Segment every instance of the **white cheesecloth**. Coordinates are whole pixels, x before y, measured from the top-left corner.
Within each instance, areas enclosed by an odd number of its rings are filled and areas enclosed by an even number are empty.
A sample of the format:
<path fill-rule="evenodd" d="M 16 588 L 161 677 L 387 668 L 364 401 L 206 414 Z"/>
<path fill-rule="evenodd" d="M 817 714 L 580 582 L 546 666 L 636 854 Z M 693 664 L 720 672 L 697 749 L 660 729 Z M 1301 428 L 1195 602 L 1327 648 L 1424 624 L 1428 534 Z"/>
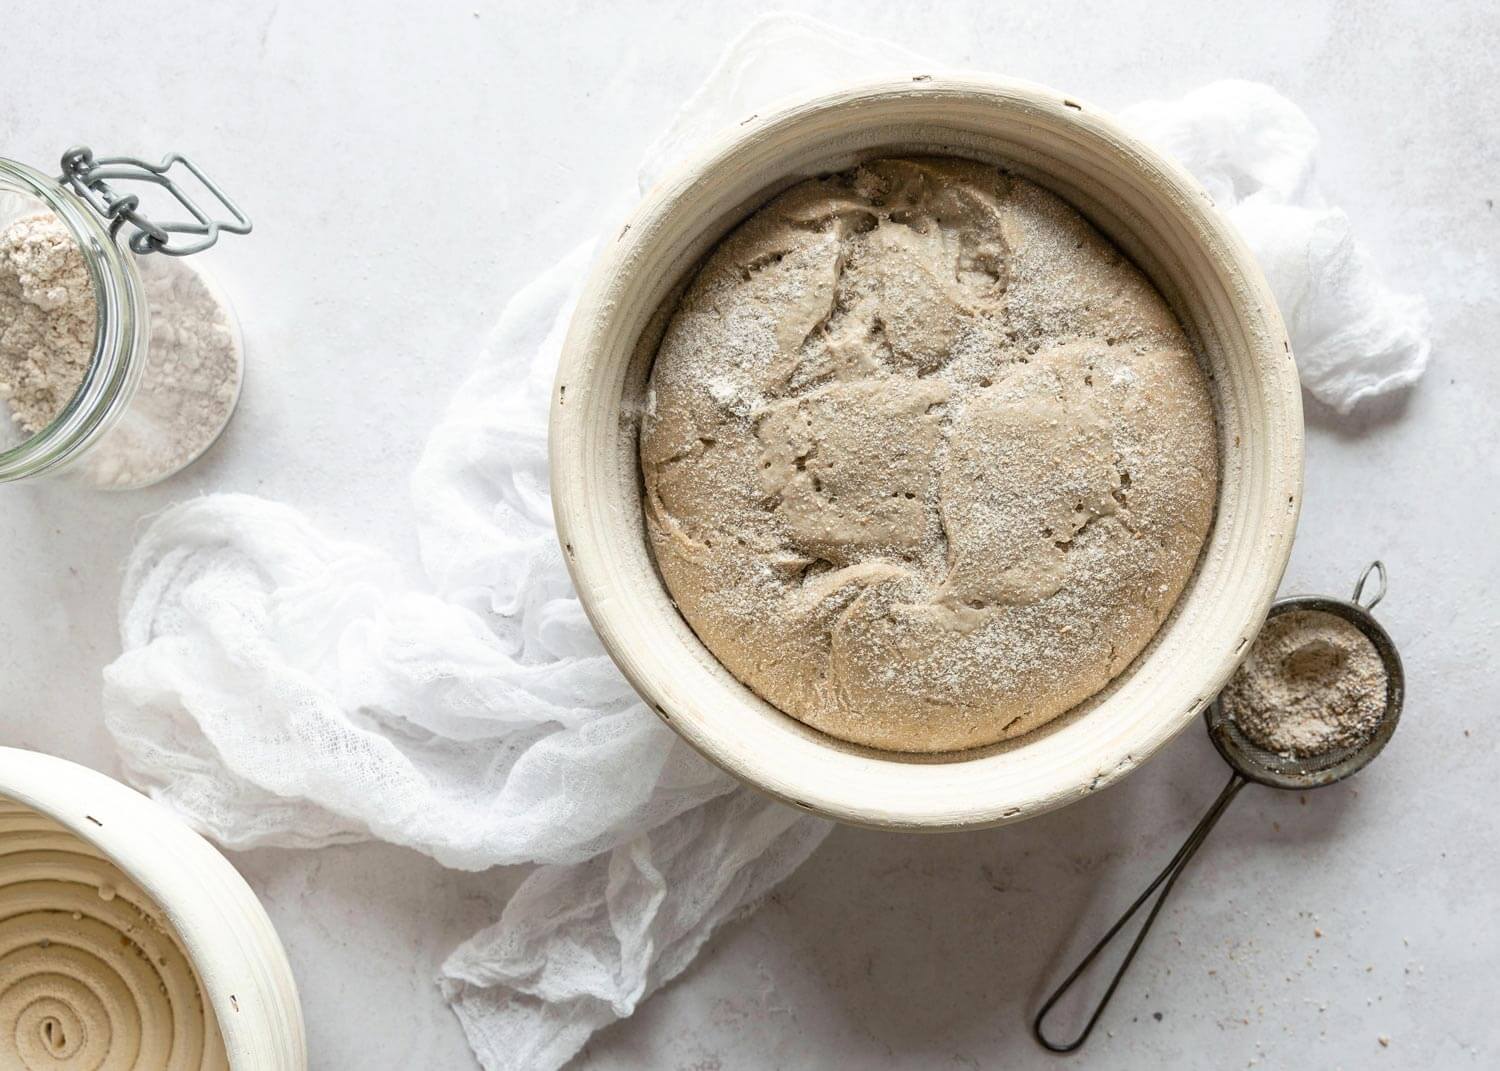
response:
<path fill-rule="evenodd" d="M 411 586 L 382 551 L 326 537 L 292 508 L 245 495 L 212 495 L 171 508 L 150 526 L 129 561 L 121 602 L 122 655 L 105 672 L 105 715 L 131 781 L 225 847 L 318 846 L 372 837 L 412 847 L 458 869 L 539 861 L 500 919 L 452 953 L 440 982 L 484 1068 L 546 1070 L 563 1065 L 591 1035 L 685 968 L 720 923 L 754 904 L 811 853 L 831 828 L 742 787 L 697 756 L 641 703 L 604 653 L 581 609 L 556 546 L 547 481 L 546 424 L 552 379 L 570 311 L 591 259 L 580 247 L 509 300 L 471 378 L 459 388 L 411 480 L 426 584 Z M 1325 206 L 1313 180 L 1316 132 L 1303 112 L 1265 85 L 1221 81 L 1174 101 L 1139 104 L 1122 119 L 1195 172 L 1259 256 L 1282 307 L 1307 389 L 1338 411 L 1417 379 L 1429 354 L 1424 302 L 1386 289 L 1338 209 Z M 794 16 L 768 16 L 737 40 L 642 164 L 642 189 L 707 136 L 790 92 L 882 73 L 943 68 L 903 49 Z"/>

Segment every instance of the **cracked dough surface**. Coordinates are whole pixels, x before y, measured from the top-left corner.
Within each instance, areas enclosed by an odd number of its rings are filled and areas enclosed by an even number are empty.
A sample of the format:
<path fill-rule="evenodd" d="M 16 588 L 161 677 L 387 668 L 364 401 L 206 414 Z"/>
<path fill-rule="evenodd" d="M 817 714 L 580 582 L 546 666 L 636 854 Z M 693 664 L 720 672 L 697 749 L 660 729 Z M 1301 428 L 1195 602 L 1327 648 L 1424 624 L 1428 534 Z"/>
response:
<path fill-rule="evenodd" d="M 1098 691 L 1148 643 L 1189 579 L 1212 518 L 1218 476 L 1215 425 L 1208 384 L 1174 316 L 1144 276 L 1072 208 L 1035 184 L 988 165 L 952 158 L 885 159 L 789 188 L 731 233 L 702 265 L 669 323 L 653 367 L 640 443 L 649 539 L 668 590 L 699 638 L 736 677 L 783 711 L 832 736 L 883 749 L 931 753 L 983 745 L 1037 728 Z"/>

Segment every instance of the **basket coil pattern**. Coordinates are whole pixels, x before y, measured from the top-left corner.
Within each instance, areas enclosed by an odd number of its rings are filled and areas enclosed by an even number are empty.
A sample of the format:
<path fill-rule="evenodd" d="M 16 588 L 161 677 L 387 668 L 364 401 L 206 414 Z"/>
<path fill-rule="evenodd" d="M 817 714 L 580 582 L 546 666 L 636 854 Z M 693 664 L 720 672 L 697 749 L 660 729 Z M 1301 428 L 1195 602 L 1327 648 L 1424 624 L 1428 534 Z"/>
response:
<path fill-rule="evenodd" d="M 218 1071 L 228 1066 L 216 1019 L 204 1003 L 199 981 L 177 938 L 154 903 L 102 854 L 55 822 L 22 805 L 0 797 L 0 1066 L 35 1071 L 107 1068 L 134 1071 Z"/>
<path fill-rule="evenodd" d="M 103 774 L 43 753 L 0 747 L 0 1071 L 307 1071 L 305 1030 L 295 983 L 284 949 L 261 903 L 230 862 L 168 810 Z"/>

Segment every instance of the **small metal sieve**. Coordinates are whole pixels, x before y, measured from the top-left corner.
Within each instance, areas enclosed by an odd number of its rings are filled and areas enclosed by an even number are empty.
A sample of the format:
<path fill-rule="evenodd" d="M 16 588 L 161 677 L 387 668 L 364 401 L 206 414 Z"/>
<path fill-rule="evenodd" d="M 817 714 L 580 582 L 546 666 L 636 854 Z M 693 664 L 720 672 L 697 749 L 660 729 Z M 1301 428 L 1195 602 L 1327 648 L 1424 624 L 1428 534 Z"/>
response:
<path fill-rule="evenodd" d="M 1404 675 L 1400 657 L 1389 635 L 1370 613 L 1387 592 L 1387 569 L 1378 559 L 1362 571 L 1349 601 L 1325 596 L 1295 596 L 1276 601 L 1267 618 L 1293 611 L 1319 611 L 1337 616 L 1355 626 L 1370 640 L 1382 662 L 1386 679 L 1386 701 L 1382 719 L 1369 738 L 1355 746 L 1295 759 L 1263 749 L 1250 740 L 1224 711 L 1217 697 L 1204 712 L 1210 739 L 1232 771 L 1229 781 L 1172 859 L 1041 1006 L 1032 1024 L 1033 1035 L 1044 1048 L 1056 1053 L 1070 1053 L 1084 1044 L 1103 1013 L 1179 877 L 1238 792 L 1251 782 L 1274 788 L 1304 791 L 1341 781 L 1367 766 L 1381 751 L 1397 727 L 1404 699 Z M 1051 1010 L 1081 977 L 1154 893 L 1156 899 L 1082 1031 L 1068 1043 L 1053 1042 L 1044 1035 L 1043 1022 Z M 1379 582 L 1375 591 L 1366 600 L 1366 588 L 1373 574 Z"/>

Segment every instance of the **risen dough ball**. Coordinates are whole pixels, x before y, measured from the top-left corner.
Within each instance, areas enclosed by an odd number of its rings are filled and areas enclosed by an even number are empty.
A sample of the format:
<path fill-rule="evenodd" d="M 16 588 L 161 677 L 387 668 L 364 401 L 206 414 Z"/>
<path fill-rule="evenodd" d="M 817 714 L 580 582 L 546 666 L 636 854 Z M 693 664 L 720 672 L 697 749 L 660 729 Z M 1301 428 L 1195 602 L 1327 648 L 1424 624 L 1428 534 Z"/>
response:
<path fill-rule="evenodd" d="M 669 324 L 654 365 L 641 439 L 648 530 L 660 571 L 686 620 L 729 671 L 781 710 L 833 736 L 884 749 L 931 752 L 980 746 L 1036 728 L 1099 690 L 1145 647 L 1187 582 L 1210 524 L 1217 483 L 1216 428 L 1206 379 L 1167 304 L 1134 267 L 1067 204 L 1033 184 L 978 162 L 936 159 L 887 159 L 792 187 L 724 239 L 693 280 Z"/>

